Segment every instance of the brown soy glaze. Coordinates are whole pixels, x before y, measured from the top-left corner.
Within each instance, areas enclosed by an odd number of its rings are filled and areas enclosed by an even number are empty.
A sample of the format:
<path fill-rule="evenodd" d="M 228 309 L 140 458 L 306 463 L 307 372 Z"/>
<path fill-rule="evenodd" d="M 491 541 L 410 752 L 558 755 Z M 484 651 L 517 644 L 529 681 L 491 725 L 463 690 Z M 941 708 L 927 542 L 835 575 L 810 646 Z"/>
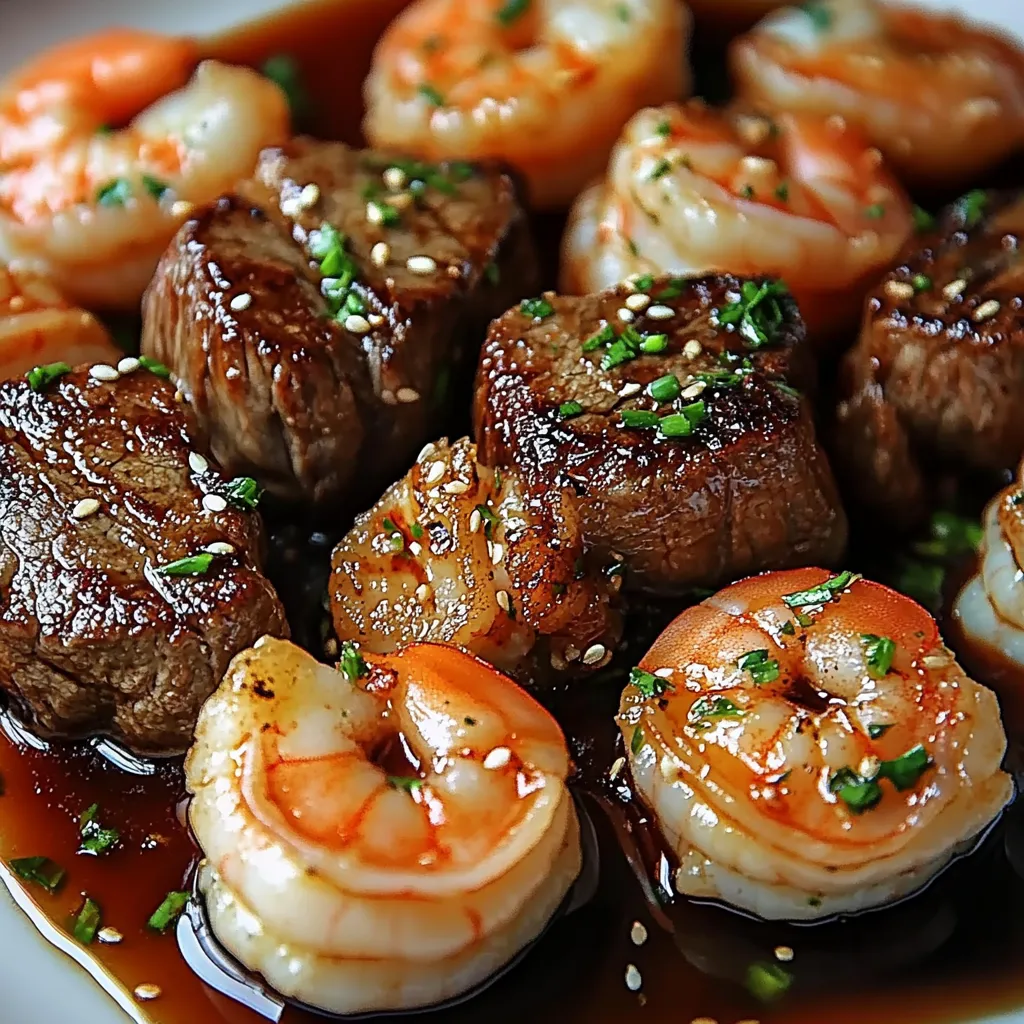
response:
<path fill-rule="evenodd" d="M 621 752 L 613 719 L 625 667 L 636 662 L 666 618 L 661 610 L 649 626 L 634 618 L 631 645 L 614 668 L 583 686 L 548 698 L 566 731 L 600 841 L 602 878 L 589 905 L 559 923 L 524 963 L 474 1002 L 433 1016 L 439 1024 L 517 1024 L 530 1018 L 580 1024 L 631 1020 L 683 1024 L 702 1016 L 724 1024 L 755 1020 L 765 1024 L 937 1024 L 1024 1006 L 1024 815 L 1014 807 L 985 845 L 915 901 L 852 922 L 800 928 L 753 922 L 717 907 L 671 900 L 658 883 L 665 863 L 656 833 L 641 808 L 629 803 L 628 775 L 609 782 L 608 769 Z M 38 912 L 65 929 L 86 892 L 102 906 L 105 921 L 125 936 L 119 945 L 93 944 L 82 954 L 96 958 L 129 991 L 142 982 L 161 986 L 162 995 L 142 1008 L 155 1024 L 254 1024 L 264 1018 L 208 989 L 184 964 L 173 936 L 150 933 L 144 923 L 169 890 L 187 888 L 197 853 L 179 817 L 183 787 L 180 761 L 163 762 L 148 776 L 131 775 L 110 764 L 87 744 L 36 750 L 0 732 L 0 859 L 48 855 L 69 871 L 63 888 L 54 896 L 28 886 Z M 296 57 L 321 115 L 318 134 L 358 143 L 361 86 L 373 41 L 403 0 L 333 0 L 311 3 L 208 43 L 209 55 L 256 65 L 282 51 Z M 277 533 L 271 567 L 302 642 L 315 651 L 320 643 L 318 609 L 330 547 L 325 537 L 310 542 Z M 770 962 L 776 945 L 792 946 L 793 989 L 775 1006 L 761 1006 L 741 983 L 751 962 Z M 79 855 L 78 817 L 91 803 L 99 803 L 102 824 L 122 830 L 121 846 L 103 858 Z M 629 992 L 624 980 L 627 963 L 637 966 L 644 981 L 640 993 Z M 634 921 L 644 923 L 650 938 L 639 948 L 629 938 Z M 311 1024 L 319 1018 L 288 1009 L 284 1024 Z M 543 232 L 556 239 L 561 225 L 547 217 Z"/>

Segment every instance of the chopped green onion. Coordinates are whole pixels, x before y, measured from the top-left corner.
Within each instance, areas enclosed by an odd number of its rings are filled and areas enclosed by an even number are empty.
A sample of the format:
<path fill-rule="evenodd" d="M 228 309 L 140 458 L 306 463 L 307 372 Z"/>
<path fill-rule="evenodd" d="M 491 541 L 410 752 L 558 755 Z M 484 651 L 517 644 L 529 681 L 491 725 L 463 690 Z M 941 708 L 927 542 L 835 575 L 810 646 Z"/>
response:
<path fill-rule="evenodd" d="M 868 674 L 875 679 L 883 679 L 890 670 L 896 646 L 892 639 L 871 634 L 863 634 L 860 639 L 864 647 L 867 660 Z"/>
<path fill-rule="evenodd" d="M 203 553 L 198 555 L 186 557 L 159 567 L 155 570 L 162 575 L 176 577 L 197 576 L 204 575 L 209 569 L 213 561 L 213 555 L 209 553 Z"/>
<path fill-rule="evenodd" d="M 964 227 L 969 229 L 975 227 L 980 221 L 984 214 L 988 199 L 986 192 L 977 188 L 965 194 L 954 203 L 954 208 L 963 221 Z"/>
<path fill-rule="evenodd" d="M 498 12 L 496 16 L 499 23 L 506 27 L 512 24 L 524 15 L 528 10 L 530 6 L 531 0 L 505 0 L 505 2 Z"/>
<path fill-rule="evenodd" d="M 622 410 L 621 415 L 621 425 L 627 428 L 634 429 L 652 429 L 657 427 L 659 423 L 659 418 L 656 413 L 642 410 Z"/>
<path fill-rule="evenodd" d="M 783 202 L 789 201 L 789 185 L 785 182 L 781 182 L 776 188 L 774 193 L 776 198 Z"/>
<path fill-rule="evenodd" d="M 898 791 L 902 791 L 912 788 L 931 763 L 929 756 L 923 746 L 918 744 L 896 759 L 881 762 L 877 777 L 889 779 Z"/>
<path fill-rule="evenodd" d="M 800 8 L 809 19 L 814 27 L 819 32 L 824 32 L 832 26 L 834 17 L 833 13 L 827 5 L 819 0 L 811 0 L 800 5 Z"/>
<path fill-rule="evenodd" d="M 537 319 L 542 319 L 552 315 L 554 313 L 554 309 L 550 303 L 543 299 L 537 298 L 523 300 L 520 304 L 520 311 L 525 315 Z"/>
<path fill-rule="evenodd" d="M 498 525 L 500 521 L 498 517 L 491 508 L 484 504 L 476 505 L 476 510 L 480 513 L 484 528 L 485 538 L 491 539 L 494 527 Z M 495 487 L 500 489 L 500 485 L 496 479 Z"/>
<path fill-rule="evenodd" d="M 120 838 L 120 832 L 116 829 L 103 827 L 97 819 L 98 813 L 98 804 L 93 803 L 79 818 L 79 832 L 82 840 L 78 852 L 99 855 L 107 852 L 116 845 Z"/>
<path fill-rule="evenodd" d="M 145 189 L 155 200 L 160 201 L 167 192 L 171 191 L 171 186 L 148 174 L 142 175 L 142 182 Z"/>
<path fill-rule="evenodd" d="M 933 215 L 921 207 L 915 205 L 913 209 L 913 219 L 915 232 L 919 234 L 932 229 L 935 224 L 935 219 Z"/>
<path fill-rule="evenodd" d="M 22 879 L 39 885 L 47 891 L 53 893 L 57 891 L 64 879 L 66 872 L 47 856 L 32 856 L 23 858 L 14 859 L 9 862 L 10 868 Z"/>
<path fill-rule="evenodd" d="M 888 779 L 899 792 L 912 788 L 931 763 L 930 759 L 924 747 L 918 744 L 896 759 L 881 762 L 874 775 L 865 779 L 847 766 L 835 772 L 829 782 L 829 791 L 838 794 L 853 812 L 858 814 L 875 807 L 884 794 L 877 780 Z"/>
<path fill-rule="evenodd" d="M 791 636 L 795 634 L 796 630 L 791 620 L 787 620 L 782 626 L 780 632 L 783 634 Z"/>
<path fill-rule="evenodd" d="M 691 436 L 693 427 L 690 419 L 685 414 L 670 414 L 660 419 L 658 423 L 659 432 L 663 437 L 672 438 Z"/>
<path fill-rule="evenodd" d="M 660 403 L 665 403 L 673 401 L 679 397 L 682 389 L 678 378 L 673 374 L 669 374 L 656 379 L 649 384 L 647 390 L 649 395 L 656 401 Z"/>
<path fill-rule="evenodd" d="M 600 363 L 601 369 L 608 371 L 635 359 L 639 353 L 639 343 L 634 345 L 627 338 L 625 331 L 622 336 L 616 339 L 608 348 Z"/>
<path fill-rule="evenodd" d="M 76 940 L 85 945 L 91 944 L 99 929 L 101 922 L 101 911 L 99 906 L 91 897 L 85 896 L 84 902 L 75 920 L 73 927 L 73 934 Z"/>
<path fill-rule="evenodd" d="M 147 925 L 152 930 L 163 933 L 169 928 L 180 915 L 190 900 L 191 894 L 185 891 L 169 891 L 157 909 L 153 912 L 148 920 Z"/>
<path fill-rule="evenodd" d="M 774 1002 L 785 994 L 791 986 L 793 978 L 789 972 L 777 964 L 753 963 L 748 968 L 746 978 L 746 985 L 749 991 L 759 1000 L 765 1003 Z"/>
<path fill-rule="evenodd" d="M 72 370 L 71 366 L 65 362 L 57 362 L 35 367 L 25 375 L 30 388 L 34 392 L 39 392 L 51 383 Z"/>
<path fill-rule="evenodd" d="M 119 178 L 111 181 L 99 188 L 96 194 L 96 200 L 99 205 L 111 207 L 116 206 L 123 206 L 132 196 L 131 184 L 127 179 Z"/>
<path fill-rule="evenodd" d="M 668 283 L 659 293 L 653 297 L 657 300 L 667 300 L 680 297 L 683 293 L 687 279 L 676 277 L 670 279 Z"/>
<path fill-rule="evenodd" d="M 644 698 L 648 699 L 662 695 L 665 691 L 672 688 L 671 684 L 666 680 L 652 673 L 643 670 L 635 666 L 630 672 L 629 679 L 630 684 L 634 686 Z"/>
<path fill-rule="evenodd" d="M 303 83 L 299 68 L 293 57 L 283 54 L 270 57 L 263 63 L 261 70 L 263 75 L 275 83 L 285 94 L 294 123 L 301 121 L 309 114 L 310 104 L 308 95 Z"/>
<path fill-rule="evenodd" d="M 433 86 L 428 83 L 421 83 L 418 87 L 418 92 L 433 105 L 436 107 L 443 107 L 445 104 L 445 100 L 441 93 Z"/>
<path fill-rule="evenodd" d="M 831 577 L 818 586 L 807 590 L 785 595 L 781 598 L 789 607 L 796 608 L 809 605 L 816 605 L 830 602 L 835 596 L 862 577 L 847 570 Z"/>
<path fill-rule="evenodd" d="M 568 401 L 560 405 L 558 410 L 559 418 L 563 420 L 569 419 L 581 415 L 584 411 L 583 406 L 577 401 Z"/>
<path fill-rule="evenodd" d="M 634 755 L 638 754 L 642 748 L 644 743 L 644 733 L 641 726 L 637 726 L 634 730 L 631 740 L 630 747 L 631 753 Z"/>
<path fill-rule="evenodd" d="M 932 280 L 929 276 L 922 273 L 917 273 L 910 279 L 915 292 L 924 292 L 932 287 Z"/>
<path fill-rule="evenodd" d="M 146 355 L 140 355 L 138 358 L 141 367 L 151 373 L 163 379 L 169 379 L 171 374 L 169 368 L 162 363 Z"/>
<path fill-rule="evenodd" d="M 745 199 L 752 199 L 755 195 L 755 191 L 752 185 L 746 183 L 740 190 L 740 196 Z"/>
<path fill-rule="evenodd" d="M 661 121 L 656 125 L 655 130 L 656 134 L 662 137 L 668 137 L 671 133 L 671 127 L 670 123 L 667 119 Z"/>
<path fill-rule="evenodd" d="M 665 158 L 661 158 L 655 164 L 649 175 L 649 180 L 656 180 L 663 176 L 671 170 L 671 164 L 669 160 Z"/>
<path fill-rule="evenodd" d="M 416 777 L 388 776 L 387 781 L 392 788 L 399 789 L 403 789 L 410 793 L 421 788 L 424 782 L 421 779 Z"/>
<path fill-rule="evenodd" d="M 410 528 L 410 533 L 415 540 L 420 540 L 424 535 L 424 529 L 418 522 L 414 522 Z"/>
<path fill-rule="evenodd" d="M 657 354 L 666 350 L 668 346 L 668 339 L 666 334 L 655 334 L 644 337 L 639 346 L 641 351 L 645 354 Z"/>
<path fill-rule="evenodd" d="M 741 298 L 714 312 L 714 320 L 718 325 L 734 326 L 747 342 L 750 348 L 755 349 L 771 344 L 783 322 L 784 316 L 779 298 L 788 294 L 788 288 L 780 281 L 766 281 L 759 285 L 752 281 L 744 281 L 741 287 Z"/>
<path fill-rule="evenodd" d="M 850 768 L 844 767 L 835 772 L 829 781 L 829 791 L 838 795 L 854 813 L 860 814 L 874 807 L 882 799 L 882 792 L 874 778 L 864 779 Z"/>
<path fill-rule="evenodd" d="M 602 328 L 583 343 L 582 352 L 589 352 L 605 346 L 614 341 L 616 337 L 614 329 L 611 324 L 606 323 Z"/>
<path fill-rule="evenodd" d="M 738 667 L 741 671 L 749 671 L 755 684 L 760 685 L 772 682 L 778 678 L 780 673 L 779 661 L 769 658 L 769 653 L 765 648 L 748 652 L 740 657 L 737 663 Z"/>
<path fill-rule="evenodd" d="M 369 669 L 359 650 L 352 642 L 346 641 L 341 648 L 339 666 L 342 673 L 350 682 L 354 683 L 359 679 L 368 675 Z"/>
<path fill-rule="evenodd" d="M 692 426 L 696 426 L 706 418 L 707 414 L 706 404 L 701 398 L 681 408 L 681 412 L 689 421 Z"/>
<path fill-rule="evenodd" d="M 648 292 L 653 285 L 654 281 L 654 276 L 648 273 L 636 278 L 633 282 L 633 286 L 636 292 Z"/>
<path fill-rule="evenodd" d="M 873 723 L 868 725 L 867 730 L 868 734 L 871 739 L 878 739 L 887 731 L 892 727 L 891 724 L 885 724 Z"/>
<path fill-rule="evenodd" d="M 941 510 L 934 513 L 930 525 L 930 539 L 916 542 L 912 546 L 915 553 L 922 556 L 950 560 L 956 559 L 970 554 L 977 550 L 982 538 L 982 528 L 976 520 L 960 516 L 950 511 Z"/>
<path fill-rule="evenodd" d="M 372 208 L 376 221 L 381 225 L 385 227 L 392 227 L 401 223 L 401 214 L 395 207 L 388 203 L 376 201 L 372 201 L 368 204 L 368 208 Z"/>
<path fill-rule="evenodd" d="M 882 219 L 885 214 L 885 209 L 884 205 L 880 203 L 876 203 L 865 208 L 864 215 L 869 219 L 875 220 Z"/>
<path fill-rule="evenodd" d="M 631 13 L 629 7 L 624 3 L 618 3 L 615 8 L 616 14 L 619 20 L 624 23 L 628 23 L 631 19 Z"/>
<path fill-rule="evenodd" d="M 746 712 L 729 699 L 721 696 L 710 697 L 706 696 L 698 699 L 689 709 L 688 718 L 691 722 L 704 722 L 712 719 L 741 718 Z"/>
<path fill-rule="evenodd" d="M 234 505 L 249 510 L 255 510 L 258 506 L 263 493 L 256 480 L 250 477 L 239 477 L 231 480 L 228 484 L 223 496 Z"/>
<path fill-rule="evenodd" d="M 493 285 L 499 284 L 500 280 L 500 271 L 497 263 L 490 263 L 485 269 L 485 277 L 488 282 Z"/>

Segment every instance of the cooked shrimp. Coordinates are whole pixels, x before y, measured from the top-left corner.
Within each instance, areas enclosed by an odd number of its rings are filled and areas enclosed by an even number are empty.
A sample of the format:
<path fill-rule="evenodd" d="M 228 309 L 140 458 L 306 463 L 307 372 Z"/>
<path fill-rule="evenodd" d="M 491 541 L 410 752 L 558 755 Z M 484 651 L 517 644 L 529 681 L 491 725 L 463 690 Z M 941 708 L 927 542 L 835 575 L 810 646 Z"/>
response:
<path fill-rule="evenodd" d="M 676 889 L 686 895 L 718 898 L 766 918 L 809 919 L 868 908 L 907 895 L 924 884 L 984 829 L 1013 795 L 1012 779 L 999 768 L 1007 744 L 994 694 L 967 677 L 943 643 L 931 615 L 910 599 L 847 572 L 834 576 L 817 568 L 765 574 L 736 583 L 678 617 L 642 660 L 623 696 L 619 719 L 636 785 L 678 858 Z"/>
<path fill-rule="evenodd" d="M 586 670 L 606 665 L 622 630 L 617 594 L 622 581 L 621 566 L 591 566 L 584 549 L 577 516 L 568 494 L 556 488 L 531 491 L 515 472 L 490 470 L 476 462 L 476 447 L 465 438 L 450 445 L 445 440 L 427 446 L 408 475 L 390 488 L 374 508 L 360 518 L 334 551 L 330 590 L 334 629 L 340 641 L 358 641 L 366 650 L 387 654 L 406 642 L 430 640 L 458 645 L 507 671 L 534 676 L 545 661 L 559 671 L 571 667 Z"/>
<path fill-rule="evenodd" d="M 811 334 L 819 338 L 857 315 L 865 288 L 895 255 L 913 228 L 912 206 L 902 189 L 880 163 L 879 154 L 842 123 L 810 117 L 785 116 L 776 121 L 743 113 L 721 113 L 696 102 L 641 111 L 630 121 L 613 152 L 606 180 L 582 195 L 571 214 L 563 247 L 563 288 L 581 293 L 596 291 L 634 275 L 665 272 L 698 274 L 727 271 L 743 276 L 766 274 L 784 279 L 796 297 Z"/>
<path fill-rule="evenodd" d="M 37 366 L 62 362 L 72 365 L 83 363 L 116 363 L 124 355 L 116 346 L 105 328 L 89 312 L 71 306 L 49 280 L 35 268 L 22 262 L 5 266 L 0 262 L 0 379 L 14 378 Z"/>
<path fill-rule="evenodd" d="M 161 253 L 194 205 L 210 202 L 253 169 L 259 149 L 287 138 L 289 123 L 287 101 L 278 86 L 247 69 L 205 61 L 188 81 L 198 55 L 194 42 L 129 31 L 111 31 L 56 48 L 16 72 L 0 89 L 0 259 L 27 258 L 38 260 L 59 289 L 74 301 L 91 308 L 135 309 Z"/>
<path fill-rule="evenodd" d="M 556 721 L 517 686 L 485 664 L 449 646 L 418 644 L 365 663 L 353 647 L 345 650 L 338 672 L 286 642 L 265 638 L 235 659 L 220 687 L 204 706 L 186 768 L 192 829 L 206 857 L 200 878 L 213 932 L 230 952 L 286 996 L 334 1013 L 411 1009 L 456 996 L 488 977 L 542 931 L 577 877 L 581 859 L 578 822 L 565 782 L 570 767 L 565 742 Z"/>
<path fill-rule="evenodd" d="M 983 533 L 978 559 L 978 570 L 958 594 L 952 614 L 966 641 L 995 651 L 1014 665 L 1024 668 L 1024 571 L 1021 567 L 1024 562 L 1024 466 L 1021 466 L 1016 483 L 996 496 L 986 508 L 983 519 Z"/>
<path fill-rule="evenodd" d="M 1024 54 L 1006 38 L 954 15 L 875 0 L 821 0 L 770 14 L 747 35 L 733 42 L 729 60 L 741 97 L 772 110 L 838 115 L 862 129 L 906 181 L 932 186 L 967 186 L 984 170 L 1024 145 Z"/>
<path fill-rule="evenodd" d="M 367 112 L 363 129 L 373 146 L 410 152 L 432 161 L 448 159 L 496 159 L 515 166 L 525 177 L 532 206 L 566 207 L 583 185 L 600 171 L 623 124 L 641 106 L 684 97 L 691 86 L 685 59 L 691 17 L 680 0 L 417 0 L 394 21 L 379 43 L 365 89 Z"/>

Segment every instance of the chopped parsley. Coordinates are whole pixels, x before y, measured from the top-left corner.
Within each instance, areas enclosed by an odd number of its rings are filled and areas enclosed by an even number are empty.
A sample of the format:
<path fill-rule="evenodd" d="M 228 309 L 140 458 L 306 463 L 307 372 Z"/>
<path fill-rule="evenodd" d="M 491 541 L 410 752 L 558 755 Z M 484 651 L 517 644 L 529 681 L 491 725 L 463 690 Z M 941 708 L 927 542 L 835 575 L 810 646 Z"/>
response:
<path fill-rule="evenodd" d="M 698 699 L 690 708 L 688 714 L 688 720 L 704 725 L 710 725 L 712 719 L 738 719 L 746 713 L 728 698 L 720 696 L 710 697 L 706 696 Z"/>
<path fill-rule="evenodd" d="M 90 896 L 85 896 L 83 904 L 74 922 L 72 931 L 75 939 L 84 945 L 88 945 L 92 943 L 100 927 L 101 921 L 101 911 L 99 906 Z"/>
<path fill-rule="evenodd" d="M 519 309 L 526 316 L 536 319 L 542 319 L 552 315 L 555 312 L 553 306 L 547 301 L 541 298 L 532 298 L 524 300 L 520 303 Z"/>
<path fill-rule="evenodd" d="M 917 273 L 912 276 L 911 283 L 916 293 L 929 290 L 932 286 L 932 280 L 929 276 L 922 273 Z"/>
<path fill-rule="evenodd" d="M 782 634 L 790 636 L 795 635 L 796 630 L 791 620 L 787 620 L 782 626 L 780 631 Z"/>
<path fill-rule="evenodd" d="M 875 203 L 865 208 L 864 214 L 868 219 L 877 220 L 882 219 L 885 214 L 885 208 L 883 204 L 879 203 Z"/>
<path fill-rule="evenodd" d="M 819 585 L 810 589 L 785 595 L 781 598 L 789 607 L 794 608 L 829 603 L 836 596 L 859 579 L 860 575 L 848 571 L 844 571 L 831 577 Z"/>
<path fill-rule="evenodd" d="M 584 411 L 583 406 L 577 401 L 569 401 L 563 403 L 559 406 L 558 413 L 560 419 L 565 420 L 580 416 Z"/>
<path fill-rule="evenodd" d="M 392 788 L 404 790 L 411 793 L 421 788 L 423 784 L 422 779 L 415 777 L 393 776 L 387 776 L 387 782 Z"/>
<path fill-rule="evenodd" d="M 870 777 L 861 777 L 852 768 L 844 767 L 835 772 L 829 781 L 829 791 L 838 795 L 854 813 L 862 813 L 876 806 L 884 794 L 878 780 L 888 779 L 898 791 L 904 791 L 913 787 L 930 764 L 930 759 L 924 747 L 918 744 L 896 759 L 880 762 L 876 772 Z"/>
<path fill-rule="evenodd" d="M 970 229 L 978 224 L 984 214 L 988 199 L 985 191 L 976 189 L 965 194 L 954 203 L 954 208 L 961 219 L 965 228 Z"/>
<path fill-rule="evenodd" d="M 169 891 L 160 905 L 151 915 L 146 925 L 152 930 L 163 933 L 176 921 L 190 900 L 191 894 L 185 891 Z"/>
<path fill-rule="evenodd" d="M 418 522 L 414 522 L 410 528 L 410 533 L 415 540 L 421 540 L 424 535 L 424 529 Z"/>
<path fill-rule="evenodd" d="M 490 284 L 495 285 L 500 284 L 500 271 L 497 263 L 491 262 L 485 269 L 484 274 L 486 279 Z"/>
<path fill-rule="evenodd" d="M 342 645 L 339 662 L 339 667 L 342 673 L 350 682 L 354 683 L 359 679 L 368 675 L 369 669 L 358 648 L 351 642 L 346 641 Z"/>
<path fill-rule="evenodd" d="M 772 682 L 778 678 L 780 673 L 779 662 L 775 659 L 770 658 L 768 650 L 764 649 L 748 651 L 738 659 L 737 665 L 740 670 L 749 672 L 755 684 L 760 685 Z"/>
<path fill-rule="evenodd" d="M 786 182 L 782 182 L 775 189 L 774 194 L 776 198 L 783 202 L 787 202 L 789 198 L 789 186 Z"/>
<path fill-rule="evenodd" d="M 644 743 L 644 733 L 641 726 L 637 726 L 634 730 L 630 744 L 630 750 L 633 755 L 638 754 Z"/>
<path fill-rule="evenodd" d="M 34 392 L 40 392 L 51 383 L 72 370 L 71 366 L 65 362 L 57 362 L 35 367 L 25 375 L 30 388 Z"/>
<path fill-rule="evenodd" d="M 169 368 L 162 363 L 146 355 L 140 355 L 138 358 L 141 367 L 151 373 L 163 379 L 169 379 L 171 374 Z"/>
<path fill-rule="evenodd" d="M 500 521 L 498 517 L 491 508 L 486 505 L 481 504 L 476 506 L 476 509 L 480 514 L 484 529 L 485 538 L 491 540 L 494 528 Z M 496 487 L 501 488 L 496 478 Z"/>
<path fill-rule="evenodd" d="M 667 690 L 672 689 L 671 684 L 665 679 L 635 666 L 629 673 L 629 683 L 634 686 L 645 699 L 661 696 Z"/>
<path fill-rule="evenodd" d="M 106 853 L 116 845 L 120 838 L 119 830 L 102 826 L 98 819 L 99 806 L 95 803 L 82 813 L 79 819 L 79 827 L 81 842 L 78 852 L 99 855 Z"/>
<path fill-rule="evenodd" d="M 912 547 L 915 553 L 922 556 L 946 559 L 955 559 L 972 553 L 977 550 L 982 538 L 982 527 L 976 520 L 967 518 L 945 510 L 934 512 L 930 525 L 930 539 L 915 542 Z"/>
<path fill-rule="evenodd" d="M 236 477 L 229 482 L 223 495 L 232 505 L 248 510 L 255 510 L 258 506 L 263 492 L 254 478 L 248 477 Z"/>
<path fill-rule="evenodd" d="M 673 374 L 668 374 L 656 379 L 648 385 L 647 392 L 654 400 L 660 403 L 665 403 L 673 401 L 680 396 L 682 388 L 678 378 Z"/>
<path fill-rule="evenodd" d="M 819 0 L 810 0 L 800 5 L 800 8 L 808 18 L 819 33 L 827 31 L 833 25 L 834 15 L 827 5 Z"/>
<path fill-rule="evenodd" d="M 56 892 L 62 884 L 66 871 L 49 858 L 44 856 L 31 856 L 10 860 L 9 865 L 15 874 L 22 879 L 40 886 L 50 893 Z"/>
<path fill-rule="evenodd" d="M 435 87 L 428 83 L 421 83 L 418 87 L 418 92 L 430 103 L 436 107 L 442 107 L 446 104 L 443 96 Z"/>
<path fill-rule="evenodd" d="M 98 188 L 96 195 L 96 200 L 99 205 L 108 207 L 123 206 L 133 196 L 130 182 L 124 178 L 117 178 Z"/>
<path fill-rule="evenodd" d="M 202 576 L 208 571 L 213 561 L 214 556 L 209 553 L 202 553 L 197 555 L 183 558 L 159 567 L 155 570 L 162 575 L 174 577 Z"/>
<path fill-rule="evenodd" d="M 171 191 L 171 186 L 148 174 L 142 175 L 142 184 L 149 195 L 159 202 L 167 192 Z"/>
<path fill-rule="evenodd" d="M 784 319 L 782 308 L 778 300 L 780 296 L 788 295 L 788 289 L 782 281 L 768 280 L 759 285 L 752 281 L 745 281 L 741 286 L 741 296 L 739 300 L 731 302 L 715 312 L 714 317 L 718 324 L 734 327 L 744 338 L 750 348 L 755 349 L 771 344 Z"/>
<path fill-rule="evenodd" d="M 301 122 L 308 116 L 310 109 L 309 97 L 296 62 L 290 55 L 280 54 L 267 58 L 261 69 L 263 75 L 275 83 L 285 95 L 290 109 L 293 122 Z"/>
<path fill-rule="evenodd" d="M 656 125 L 655 130 L 656 134 L 664 138 L 669 136 L 671 133 L 671 126 L 669 120 L 662 120 Z"/>
<path fill-rule="evenodd" d="M 922 207 L 915 205 L 913 209 L 913 220 L 915 232 L 919 234 L 931 230 L 935 224 L 935 219 L 933 215 Z"/>
<path fill-rule="evenodd" d="M 752 185 L 746 183 L 740 190 L 740 196 L 745 199 L 752 199 L 755 195 L 755 191 Z"/>
<path fill-rule="evenodd" d="M 869 675 L 875 679 L 883 679 L 887 674 L 891 667 L 896 646 L 892 639 L 871 634 L 863 634 L 860 639 L 864 647 Z"/>
<path fill-rule="evenodd" d="M 790 987 L 793 979 L 791 974 L 778 964 L 754 963 L 748 967 L 746 978 L 746 985 L 748 989 L 756 998 L 765 1003 L 769 1003 L 778 999 L 786 993 Z"/>
<path fill-rule="evenodd" d="M 867 730 L 868 736 L 872 739 L 878 739 L 893 726 L 886 724 L 873 723 L 868 725 Z"/>
<path fill-rule="evenodd" d="M 521 18 L 529 9 L 531 4 L 531 0 L 505 0 L 505 2 L 496 15 L 497 21 L 502 25 L 507 27 Z"/>
<path fill-rule="evenodd" d="M 657 300 L 668 300 L 680 297 L 683 293 L 686 283 L 686 279 L 677 277 L 670 278 L 666 286 L 657 294 L 653 297 Z"/>
<path fill-rule="evenodd" d="M 671 164 L 669 160 L 665 158 L 660 158 L 653 167 L 649 175 L 649 180 L 656 180 L 668 173 L 671 169 Z"/>

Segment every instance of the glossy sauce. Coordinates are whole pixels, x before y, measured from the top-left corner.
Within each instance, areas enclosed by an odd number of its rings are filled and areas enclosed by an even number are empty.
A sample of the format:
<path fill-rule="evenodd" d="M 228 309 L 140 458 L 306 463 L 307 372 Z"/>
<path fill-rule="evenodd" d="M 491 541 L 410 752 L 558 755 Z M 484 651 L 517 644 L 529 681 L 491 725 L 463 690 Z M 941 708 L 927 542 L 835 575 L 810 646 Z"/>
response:
<path fill-rule="evenodd" d="M 891 909 L 844 922 L 804 928 L 751 921 L 725 909 L 673 899 L 665 887 L 672 870 L 642 809 L 630 804 L 628 776 L 609 781 L 608 770 L 620 752 L 614 717 L 627 666 L 636 662 L 666 617 L 661 610 L 630 622 L 631 646 L 603 676 L 549 701 L 568 735 L 578 771 L 576 789 L 584 794 L 600 840 L 600 883 L 590 903 L 559 922 L 521 965 L 472 1002 L 426 1018 L 442 1024 L 518 1024 L 529 1019 L 577 1024 L 629 1021 L 684 1024 L 701 1017 L 722 1024 L 886 1024 L 936 1024 L 1024 1006 L 1024 811 L 1015 805 L 978 851 L 946 872 L 926 893 Z M 33 915 L 68 933 L 85 892 L 103 908 L 103 923 L 121 931 L 121 943 L 80 948 L 80 959 L 94 958 L 128 994 L 139 984 L 159 985 L 160 997 L 136 1006 L 137 1019 L 162 1024 L 255 1024 L 265 1018 L 206 987 L 185 965 L 173 934 L 154 934 L 145 923 L 168 891 L 189 888 L 197 853 L 180 818 L 183 783 L 180 762 L 164 762 L 146 776 L 123 771 L 88 744 L 36 749 L 10 729 L 0 733 L 0 860 L 45 854 L 68 871 L 62 888 L 52 896 L 36 886 L 17 887 L 34 902 Z M 306 5 L 208 43 L 208 54 L 257 65 L 282 51 L 296 57 L 319 116 L 316 133 L 355 142 L 361 113 L 360 90 L 374 40 L 403 0 L 336 0 Z M 331 545 L 324 538 L 301 545 L 294 532 L 272 548 L 271 571 L 292 614 L 296 637 L 315 651 L 321 643 L 317 610 Z M 120 846 L 104 856 L 79 855 L 79 815 L 97 802 L 101 824 L 121 830 Z M 792 976 L 791 990 L 775 1005 L 761 1004 L 744 985 L 749 967 L 776 963 Z M 632 993 L 624 983 L 628 964 L 640 970 L 642 990 Z M 312 1024 L 313 1015 L 287 1008 L 284 1024 Z M 639 946 L 630 938 L 639 920 L 648 938 Z M 774 951 L 791 946 L 794 959 L 780 963 Z"/>

